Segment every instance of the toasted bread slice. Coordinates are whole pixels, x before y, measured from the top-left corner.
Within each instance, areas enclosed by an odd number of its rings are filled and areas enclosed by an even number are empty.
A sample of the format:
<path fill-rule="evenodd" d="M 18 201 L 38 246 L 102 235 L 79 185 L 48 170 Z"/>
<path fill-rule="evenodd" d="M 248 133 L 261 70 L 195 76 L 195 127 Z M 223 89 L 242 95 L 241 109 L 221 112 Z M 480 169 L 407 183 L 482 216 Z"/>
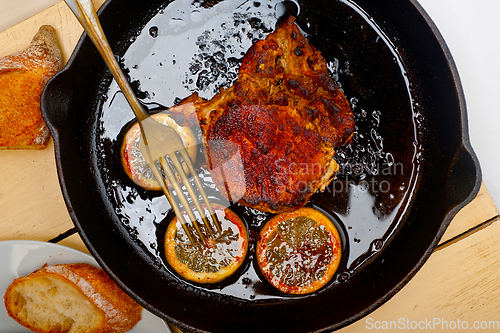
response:
<path fill-rule="evenodd" d="M 42 117 L 40 109 L 40 99 L 44 86 L 53 75 L 59 71 L 62 65 L 62 57 L 55 30 L 51 26 L 43 25 L 34 37 L 29 47 L 18 53 L 0 58 L 0 149 L 45 149 L 50 139 L 50 133 Z"/>
<path fill-rule="evenodd" d="M 63 332 L 68 333 L 118 333 L 125 332 L 133 328 L 141 318 L 142 308 L 119 288 L 106 274 L 103 270 L 87 264 L 64 264 L 50 266 L 46 265 L 25 277 L 16 278 L 8 288 L 4 297 L 5 307 L 9 316 L 25 327 L 39 333 Z"/>

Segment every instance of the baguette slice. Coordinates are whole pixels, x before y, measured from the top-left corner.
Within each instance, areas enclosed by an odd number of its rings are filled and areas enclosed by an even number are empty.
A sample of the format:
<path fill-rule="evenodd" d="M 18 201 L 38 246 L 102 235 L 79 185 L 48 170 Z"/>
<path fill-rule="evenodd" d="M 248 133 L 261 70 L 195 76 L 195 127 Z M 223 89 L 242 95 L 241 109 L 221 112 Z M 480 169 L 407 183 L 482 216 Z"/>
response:
<path fill-rule="evenodd" d="M 118 333 L 125 332 L 133 328 L 141 318 L 142 308 L 119 288 L 104 271 L 91 265 L 83 264 L 65 264 L 49 266 L 46 264 L 41 268 L 26 276 L 15 279 L 8 288 L 4 296 L 5 307 L 9 316 L 25 327 L 35 332 L 42 333 L 112 333 Z"/>
<path fill-rule="evenodd" d="M 40 109 L 40 100 L 43 89 L 50 78 L 59 71 L 62 65 L 62 57 L 54 27 L 43 25 L 32 40 L 29 47 L 20 52 L 0 58 L 0 149 L 45 149 L 50 139 L 50 133 L 42 117 Z"/>

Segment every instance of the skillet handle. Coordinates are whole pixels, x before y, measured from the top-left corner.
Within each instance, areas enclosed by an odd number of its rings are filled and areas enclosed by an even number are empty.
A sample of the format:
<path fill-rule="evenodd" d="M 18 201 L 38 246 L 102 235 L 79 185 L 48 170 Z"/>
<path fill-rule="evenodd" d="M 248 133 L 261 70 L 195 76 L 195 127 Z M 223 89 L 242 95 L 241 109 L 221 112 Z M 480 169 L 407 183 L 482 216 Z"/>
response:
<path fill-rule="evenodd" d="M 478 159 L 471 146 L 467 144 L 463 144 L 454 156 L 448 175 L 447 184 L 447 198 L 446 202 L 451 214 L 455 215 L 458 211 L 475 198 L 480 189 L 482 177 L 480 165 Z"/>
<path fill-rule="evenodd" d="M 67 126 L 67 123 L 74 96 L 74 87 L 73 83 L 75 80 L 72 74 L 72 70 L 70 67 L 66 67 L 51 78 L 44 89 L 41 98 L 40 106 L 42 115 L 54 139 L 57 140 L 61 129 Z"/>

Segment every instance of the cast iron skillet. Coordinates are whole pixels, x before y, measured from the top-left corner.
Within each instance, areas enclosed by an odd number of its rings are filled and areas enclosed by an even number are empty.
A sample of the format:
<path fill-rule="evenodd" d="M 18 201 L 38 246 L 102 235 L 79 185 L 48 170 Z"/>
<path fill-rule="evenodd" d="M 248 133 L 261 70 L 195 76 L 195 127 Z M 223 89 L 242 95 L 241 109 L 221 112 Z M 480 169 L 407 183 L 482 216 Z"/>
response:
<path fill-rule="evenodd" d="M 54 137 L 57 165 L 62 191 L 72 218 L 87 247 L 106 272 L 131 296 L 150 311 L 185 330 L 221 332 L 284 332 L 329 331 L 345 326 L 363 317 L 385 302 L 405 285 L 429 257 L 454 215 L 477 195 L 481 178 L 479 164 L 469 143 L 465 102 L 457 71 L 445 43 L 434 25 L 415 0 L 355 0 L 347 7 L 343 1 L 301 1 L 297 22 L 310 36 L 311 41 L 327 58 L 331 56 L 349 64 L 349 70 L 344 66 L 337 79 L 348 97 L 357 96 L 357 100 L 350 99 L 358 119 L 365 110 L 381 110 L 379 133 L 385 140 L 384 152 L 390 152 L 397 161 L 412 169 L 411 183 L 395 178 L 390 180 L 404 190 L 403 206 L 396 215 L 393 229 L 357 268 L 350 271 L 344 261 L 344 274 L 322 291 L 306 297 L 289 297 L 281 295 L 268 299 L 242 299 L 211 289 L 185 283 L 154 257 L 139 242 L 122 215 L 117 214 L 114 190 L 123 183 L 113 179 L 119 170 L 114 143 L 97 138 L 102 122 L 101 110 L 106 101 L 103 97 L 111 81 L 103 62 L 88 38 L 83 35 L 66 67 L 48 83 L 42 97 L 42 113 Z M 123 55 L 140 30 L 158 11 L 169 4 L 163 1 L 110 0 L 102 6 L 99 15 L 111 45 L 118 55 Z M 370 24 L 376 24 L 387 39 L 384 43 L 396 50 L 402 65 L 399 79 L 391 77 L 384 68 L 385 60 L 374 45 L 381 40 L 370 34 Z M 314 196 L 311 203 L 330 212 L 342 223 L 342 215 L 349 213 L 348 192 L 338 197 Z M 366 23 L 349 32 L 349 20 L 356 15 L 356 9 L 367 14 Z M 340 226 L 345 236 L 345 252 L 355 246 L 345 224 Z M 340 150 L 346 159 L 357 150 L 348 147 Z M 383 206 L 389 201 L 374 194 L 375 201 Z M 393 91 L 408 91 L 408 101 Z M 219 2 L 199 2 L 208 8 Z M 260 225 L 246 220 L 257 232 Z M 144 191 L 137 196 L 149 196 Z M 383 207 L 376 212 L 383 215 Z M 245 269 L 252 269 L 251 261 Z M 347 180 L 340 177 L 337 183 Z"/>

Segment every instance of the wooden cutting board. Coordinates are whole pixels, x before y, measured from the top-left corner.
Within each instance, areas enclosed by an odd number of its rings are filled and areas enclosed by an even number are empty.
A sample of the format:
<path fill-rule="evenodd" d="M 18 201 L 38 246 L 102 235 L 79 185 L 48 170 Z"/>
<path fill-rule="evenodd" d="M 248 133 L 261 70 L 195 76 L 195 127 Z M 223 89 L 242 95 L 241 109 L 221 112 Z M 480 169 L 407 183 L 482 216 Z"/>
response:
<path fill-rule="evenodd" d="M 0 151 L 0 165 L 2 169 L 0 176 L 0 224 L 5 221 L 5 225 L 0 231 L 1 240 L 10 239 L 27 239 L 47 241 L 65 232 L 73 226 L 62 196 L 57 175 L 53 143 L 51 139 L 48 149 L 38 151 L 19 150 L 15 151 Z M 64 63 L 66 63 L 84 30 L 66 4 L 62 1 L 26 20 L 10 28 L 0 32 L 0 56 L 11 54 L 22 50 L 27 47 L 41 25 L 48 24 L 53 26 L 56 30 L 63 56 Z M 68 244 L 80 250 L 87 251 L 83 244 L 76 240 L 75 244 Z M 105 0 L 94 0 L 94 5 L 98 8 Z"/>
<path fill-rule="evenodd" d="M 83 29 L 63 0 L 47 9 L 12 27 L 0 32 L 0 56 L 10 54 L 21 50 L 28 46 L 31 40 L 38 30 L 41 25 L 47 24 L 51 25 L 56 29 L 63 54 L 64 62 L 68 60 L 83 31 Z M 106 0 L 91 0 L 94 4 L 95 8 L 99 8 Z"/>
<path fill-rule="evenodd" d="M 466 321 L 470 329 L 476 320 L 481 324 L 490 321 L 500 325 L 500 289 L 496 286 L 500 285 L 500 223 L 497 209 L 483 184 L 479 195 L 454 218 L 436 251 L 409 284 L 384 305 L 368 316 L 345 328 L 340 332 L 368 332 L 384 325 L 398 325 L 398 329 L 411 331 L 413 326 L 431 322 L 435 331 L 445 330 L 459 321 Z M 78 234 L 71 234 L 73 226 L 62 197 L 56 170 L 53 143 L 44 151 L 0 151 L 0 165 L 2 169 L 0 176 L 0 240 L 23 239 L 47 241 L 57 239 L 61 244 L 88 252 Z M 68 60 L 83 30 L 63 1 L 23 22 L 0 33 L 0 57 L 26 48 L 42 24 L 51 24 L 57 31 L 65 62 Z M 105 0 L 93 0 L 97 8 Z"/>

